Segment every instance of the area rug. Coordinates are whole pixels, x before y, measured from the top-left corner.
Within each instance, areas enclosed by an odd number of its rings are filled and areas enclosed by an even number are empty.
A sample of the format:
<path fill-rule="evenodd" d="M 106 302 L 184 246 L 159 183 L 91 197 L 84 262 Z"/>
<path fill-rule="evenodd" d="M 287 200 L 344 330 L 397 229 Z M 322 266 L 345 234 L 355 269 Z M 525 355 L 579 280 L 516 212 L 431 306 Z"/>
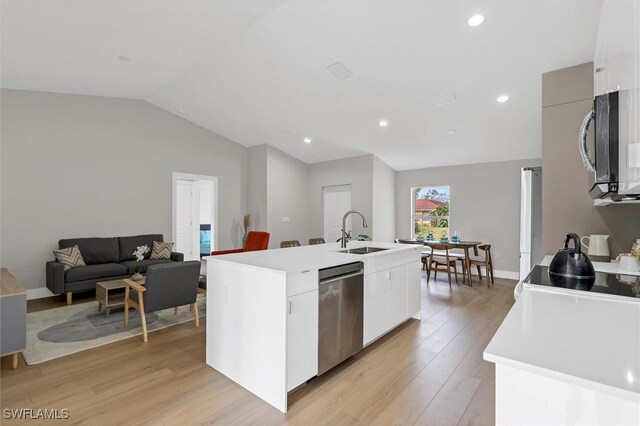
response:
<path fill-rule="evenodd" d="M 124 311 L 122 307 L 112 309 L 110 315 L 105 315 L 105 308 L 98 312 L 98 301 L 36 312 L 27 314 L 27 347 L 23 354 L 25 360 L 28 365 L 33 365 L 82 351 L 142 334 L 142 329 L 139 313 L 133 308 L 129 313 L 129 326 L 126 330 L 123 325 Z M 157 330 L 193 320 L 194 316 L 187 306 L 181 306 L 176 316 L 173 308 L 146 314 L 147 328 L 150 333 Z M 202 295 L 198 297 L 198 309 L 200 318 L 206 315 L 206 296 Z"/>

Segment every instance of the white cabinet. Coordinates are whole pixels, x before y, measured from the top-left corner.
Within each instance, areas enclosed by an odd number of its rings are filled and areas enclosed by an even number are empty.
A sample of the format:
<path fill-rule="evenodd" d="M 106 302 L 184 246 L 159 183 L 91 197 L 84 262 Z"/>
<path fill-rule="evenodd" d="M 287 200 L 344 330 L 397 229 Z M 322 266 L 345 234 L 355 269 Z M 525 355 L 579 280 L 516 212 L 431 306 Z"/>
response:
<path fill-rule="evenodd" d="M 317 375 L 318 357 L 318 290 L 313 290 L 308 292 L 289 297 L 287 301 L 288 314 L 287 319 L 287 392 L 302 384 L 307 380 Z"/>
<path fill-rule="evenodd" d="M 365 276 L 364 283 L 364 298 L 363 302 L 364 306 L 363 313 L 363 337 L 365 345 L 384 333 L 388 328 L 388 297 L 389 281 L 386 276 L 387 271 L 383 271 Z"/>
<path fill-rule="evenodd" d="M 406 320 L 408 316 L 407 311 L 407 269 L 408 265 L 404 265 L 393 268 L 384 274 L 388 274 L 389 287 L 388 320 L 388 329 L 392 328 Z"/>
<path fill-rule="evenodd" d="M 408 265 L 407 296 L 407 313 L 415 318 L 420 318 L 422 292 L 421 291 L 421 272 L 422 264 L 419 260 L 413 263 Z"/>
<path fill-rule="evenodd" d="M 401 323 L 405 321 L 410 317 L 419 313 L 421 308 L 420 261 L 409 263 L 366 275 L 364 281 L 364 318 L 363 343 L 366 345 Z"/>

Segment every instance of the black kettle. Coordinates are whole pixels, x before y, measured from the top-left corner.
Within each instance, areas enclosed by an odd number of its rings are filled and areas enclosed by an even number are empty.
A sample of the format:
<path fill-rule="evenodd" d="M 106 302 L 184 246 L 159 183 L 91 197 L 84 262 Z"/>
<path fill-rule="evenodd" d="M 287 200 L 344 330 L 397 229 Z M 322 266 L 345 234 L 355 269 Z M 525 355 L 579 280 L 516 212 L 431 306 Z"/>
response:
<path fill-rule="evenodd" d="M 562 248 L 554 256 L 549 266 L 548 270 L 550 276 L 554 275 L 571 278 L 582 279 L 595 279 L 595 271 L 591 261 L 586 254 L 582 253 L 581 249 L 579 236 L 574 233 L 567 234 Z M 573 241 L 573 248 L 569 248 L 570 241 Z"/>

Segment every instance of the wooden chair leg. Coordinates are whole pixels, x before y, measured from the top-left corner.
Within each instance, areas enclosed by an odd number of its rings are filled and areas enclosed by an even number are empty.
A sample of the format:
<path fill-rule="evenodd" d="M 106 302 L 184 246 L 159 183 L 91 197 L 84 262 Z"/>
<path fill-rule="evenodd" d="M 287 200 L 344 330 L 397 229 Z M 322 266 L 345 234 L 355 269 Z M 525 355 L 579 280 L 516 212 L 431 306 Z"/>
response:
<path fill-rule="evenodd" d="M 426 265 L 425 263 L 426 268 L 427 282 L 428 283 L 430 279 L 431 267 L 431 263 L 430 259 L 428 259 Z"/>
<path fill-rule="evenodd" d="M 451 268 L 449 263 L 447 266 L 447 270 L 449 286 L 451 287 Z"/>
<path fill-rule="evenodd" d="M 178 313 L 178 307 L 176 307 L 178 306 L 174 307 L 174 315 L 177 315 Z"/>
<path fill-rule="evenodd" d="M 193 305 L 194 307 L 193 303 L 191 306 L 190 304 L 190 312 L 193 312 L 194 308 Z"/>
<path fill-rule="evenodd" d="M 128 328 L 129 312 L 129 296 L 130 288 L 127 286 L 125 289 L 125 294 L 124 315 L 124 328 L 126 329 Z"/>
<path fill-rule="evenodd" d="M 67 305 L 71 305 L 72 303 L 72 294 L 71 292 L 67 292 L 66 295 L 66 303 Z"/>
<path fill-rule="evenodd" d="M 482 278 L 481 269 L 480 265 L 476 265 L 477 270 L 480 282 L 481 280 L 482 282 Z"/>
<path fill-rule="evenodd" d="M 457 265 L 457 261 L 455 261 L 453 262 L 455 277 L 457 285 L 458 284 L 459 284 L 458 276 Z"/>
<path fill-rule="evenodd" d="M 148 342 L 148 335 L 147 330 L 146 317 L 144 307 L 143 295 L 139 293 L 138 295 L 139 301 L 140 312 L 139 312 L 141 319 L 143 331 L 143 340 L 145 343 Z"/>
<path fill-rule="evenodd" d="M 199 328 L 199 316 L 197 302 L 191 305 L 193 309 L 194 315 L 195 327 L 198 328 Z"/>
<path fill-rule="evenodd" d="M 489 267 L 488 271 L 490 274 L 490 283 L 493 284 L 494 284 L 494 280 L 493 267 L 492 263 L 489 263 Z"/>

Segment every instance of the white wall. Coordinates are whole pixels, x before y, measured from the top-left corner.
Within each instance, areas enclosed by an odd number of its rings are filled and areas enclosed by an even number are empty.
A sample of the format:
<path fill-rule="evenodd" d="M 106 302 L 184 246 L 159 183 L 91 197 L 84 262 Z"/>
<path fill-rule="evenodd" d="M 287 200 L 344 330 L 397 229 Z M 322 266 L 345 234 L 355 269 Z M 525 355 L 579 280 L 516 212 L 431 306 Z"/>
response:
<path fill-rule="evenodd" d="M 267 145 L 267 228 L 271 234 L 270 239 L 270 248 L 280 248 L 280 242 L 286 240 L 298 240 L 306 246 L 309 235 L 307 196 L 308 186 L 308 173 L 307 164 L 302 162 L 275 148 Z"/>
<path fill-rule="evenodd" d="M 372 215 L 373 207 L 373 154 L 357 157 L 311 164 L 309 168 L 308 196 L 309 218 L 309 234 L 313 237 L 321 237 L 324 233 L 323 210 L 323 187 L 350 184 L 352 193 L 352 208 L 363 213 L 371 225 L 364 230 L 358 217 L 354 216 L 352 220 L 353 235 L 365 234 L 371 236 L 374 228 Z"/>
<path fill-rule="evenodd" d="M 217 176 L 219 180 L 219 243 L 221 248 L 240 247 L 240 225 L 245 209 L 247 154 L 246 148 L 144 101 L 124 99 L 10 90 L 1 90 L 2 111 L 1 206 L 2 266 L 10 269 L 28 290 L 45 286 L 45 261 L 53 258 L 52 252 L 60 238 L 100 236 L 119 236 L 149 233 L 163 233 L 168 240 L 171 235 L 171 186 L 172 172 Z"/>
<path fill-rule="evenodd" d="M 373 179 L 372 202 L 372 210 L 373 214 L 372 221 L 372 237 L 373 241 L 393 242 L 396 231 L 395 210 L 396 173 L 392 168 L 375 156 L 373 156 Z"/>
<path fill-rule="evenodd" d="M 400 238 L 410 238 L 413 223 L 411 216 L 411 187 L 434 185 L 449 185 L 451 193 L 451 205 L 450 225 L 452 231 L 459 231 L 463 239 L 483 241 L 491 244 L 494 257 L 494 269 L 502 271 L 517 272 L 519 268 L 520 168 L 527 167 L 540 166 L 541 159 L 522 160 L 422 169 L 396 172 L 396 235 Z"/>

